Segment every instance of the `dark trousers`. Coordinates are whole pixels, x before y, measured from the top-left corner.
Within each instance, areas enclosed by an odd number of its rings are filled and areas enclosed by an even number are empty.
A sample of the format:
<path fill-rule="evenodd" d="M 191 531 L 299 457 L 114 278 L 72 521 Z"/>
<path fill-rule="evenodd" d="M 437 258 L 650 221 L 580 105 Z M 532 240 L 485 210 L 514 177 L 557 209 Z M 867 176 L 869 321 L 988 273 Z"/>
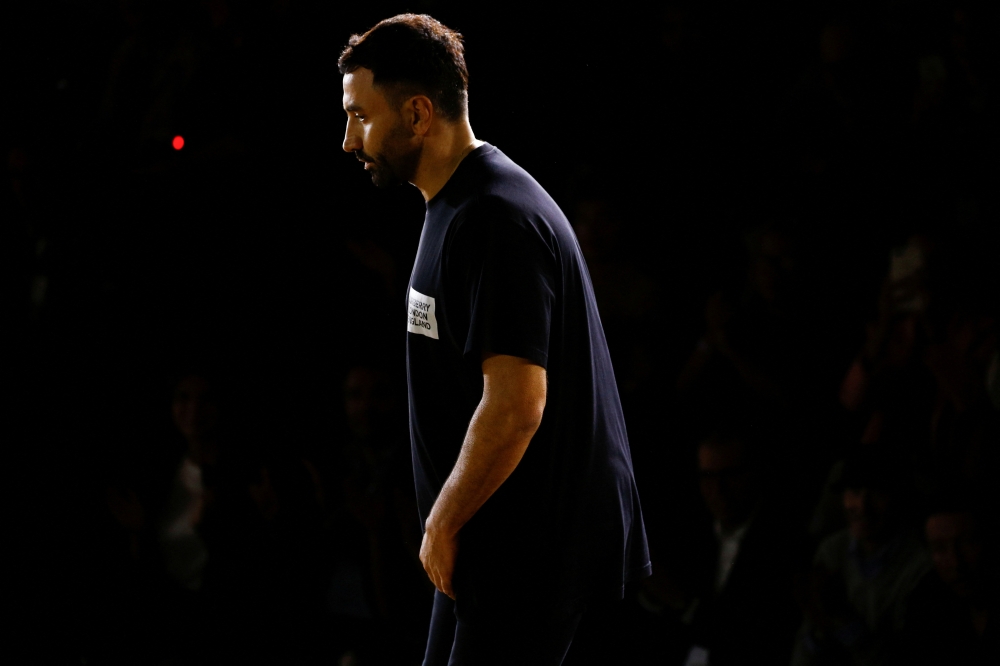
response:
<path fill-rule="evenodd" d="M 563 662 L 585 609 L 583 603 L 572 603 L 542 610 L 533 599 L 525 599 L 518 604 L 488 609 L 472 608 L 462 603 L 461 598 L 456 602 L 440 592 L 436 592 L 434 602 L 427 646 L 423 666 L 559 666 Z"/>

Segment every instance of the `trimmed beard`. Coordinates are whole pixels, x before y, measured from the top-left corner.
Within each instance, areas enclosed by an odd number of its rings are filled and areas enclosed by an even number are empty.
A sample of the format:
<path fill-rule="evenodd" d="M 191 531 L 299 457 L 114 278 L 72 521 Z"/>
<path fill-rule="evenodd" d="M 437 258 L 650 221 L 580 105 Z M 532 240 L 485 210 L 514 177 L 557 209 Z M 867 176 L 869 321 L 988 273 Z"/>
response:
<path fill-rule="evenodd" d="M 407 132 L 402 122 L 398 122 L 390 131 L 385 142 L 384 151 L 371 156 L 361 151 L 355 151 L 358 157 L 371 164 L 370 171 L 373 184 L 380 189 L 412 181 L 415 174 L 422 150 L 420 146 L 409 148 L 406 144 L 413 134 Z"/>

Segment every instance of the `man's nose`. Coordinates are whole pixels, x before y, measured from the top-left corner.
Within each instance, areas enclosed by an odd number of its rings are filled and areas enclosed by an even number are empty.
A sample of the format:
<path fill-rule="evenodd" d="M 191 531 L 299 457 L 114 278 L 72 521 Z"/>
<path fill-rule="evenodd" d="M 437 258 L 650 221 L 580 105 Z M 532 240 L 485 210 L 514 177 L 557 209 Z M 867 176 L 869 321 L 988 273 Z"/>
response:
<path fill-rule="evenodd" d="M 343 142 L 343 151 L 351 153 L 363 149 L 363 143 L 360 136 L 348 125 Z"/>
<path fill-rule="evenodd" d="M 718 477 L 710 476 L 704 476 L 701 480 L 701 487 L 703 494 L 707 497 L 717 498 L 721 493 L 721 485 Z"/>
<path fill-rule="evenodd" d="M 954 545 L 950 544 L 940 555 L 940 559 L 946 568 L 954 570 L 958 570 L 962 563 L 958 553 Z"/>

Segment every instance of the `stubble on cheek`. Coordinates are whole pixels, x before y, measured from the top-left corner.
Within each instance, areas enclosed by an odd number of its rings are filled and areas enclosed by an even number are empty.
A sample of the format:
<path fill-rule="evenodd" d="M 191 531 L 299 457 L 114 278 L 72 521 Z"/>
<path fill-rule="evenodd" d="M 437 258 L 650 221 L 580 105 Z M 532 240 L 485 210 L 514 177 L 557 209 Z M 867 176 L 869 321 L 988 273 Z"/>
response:
<path fill-rule="evenodd" d="M 398 179 L 395 178 L 390 168 L 379 160 L 374 160 L 368 164 L 367 168 L 371 175 L 372 181 L 375 186 L 380 188 L 387 187 L 396 183 Z"/>
<path fill-rule="evenodd" d="M 385 135 L 379 150 L 375 150 L 370 154 L 364 151 L 356 151 L 356 155 L 366 162 L 366 169 L 370 172 L 373 184 L 380 188 L 411 181 L 415 175 L 421 152 L 420 147 L 411 145 L 413 134 L 399 118 Z"/>
<path fill-rule="evenodd" d="M 379 155 L 379 164 L 386 170 L 390 171 L 390 177 L 396 182 L 411 182 L 415 176 L 421 153 L 420 148 L 410 144 L 414 134 L 400 120 L 388 133 L 385 152 Z"/>

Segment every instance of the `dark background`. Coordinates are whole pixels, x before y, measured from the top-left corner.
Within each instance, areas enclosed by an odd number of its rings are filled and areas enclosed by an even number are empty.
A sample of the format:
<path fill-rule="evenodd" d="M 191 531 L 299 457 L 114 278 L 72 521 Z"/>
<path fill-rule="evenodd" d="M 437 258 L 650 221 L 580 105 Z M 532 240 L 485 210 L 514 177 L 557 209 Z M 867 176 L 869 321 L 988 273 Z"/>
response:
<path fill-rule="evenodd" d="M 466 37 L 471 119 L 477 137 L 495 145 L 535 176 L 576 223 L 581 202 L 602 199 L 620 222 L 617 250 L 656 294 L 641 323 L 608 333 L 617 364 L 634 345 L 642 346 L 642 360 L 618 373 L 641 489 L 656 486 L 661 451 L 687 435 L 670 421 L 675 380 L 703 331 L 706 299 L 742 278 L 746 268 L 743 233 L 763 224 L 794 228 L 802 292 L 823 336 L 810 355 L 823 399 L 834 405 L 839 380 L 863 343 L 892 247 L 927 228 L 950 238 L 969 284 L 996 284 L 998 32 L 992 4 L 968 1 L 792 3 L 730 2 L 613 3 L 553 9 L 541 3 L 359 3 L 213 0 L 200 2 L 66 0 L 5 6 L 2 243 L 12 413 L 7 474 L 14 498 L 10 544 L 24 555 L 13 576 L 21 619 L 44 635 L 37 663 L 81 663 L 77 628 L 90 603 L 77 590 L 90 565 L 81 552 L 99 512 L 101 475 L 125 447 L 168 436 L 171 383 L 184 362 L 211 357 L 233 387 L 235 421 L 269 447 L 306 456 L 327 447 L 342 424 L 338 398 L 346 371 L 362 356 L 401 368 L 403 296 L 422 221 L 423 201 L 413 187 L 378 192 L 353 157 L 341 151 L 344 120 L 336 58 L 349 35 L 401 11 L 428 12 Z M 182 151 L 170 147 L 175 134 L 185 137 Z"/>

